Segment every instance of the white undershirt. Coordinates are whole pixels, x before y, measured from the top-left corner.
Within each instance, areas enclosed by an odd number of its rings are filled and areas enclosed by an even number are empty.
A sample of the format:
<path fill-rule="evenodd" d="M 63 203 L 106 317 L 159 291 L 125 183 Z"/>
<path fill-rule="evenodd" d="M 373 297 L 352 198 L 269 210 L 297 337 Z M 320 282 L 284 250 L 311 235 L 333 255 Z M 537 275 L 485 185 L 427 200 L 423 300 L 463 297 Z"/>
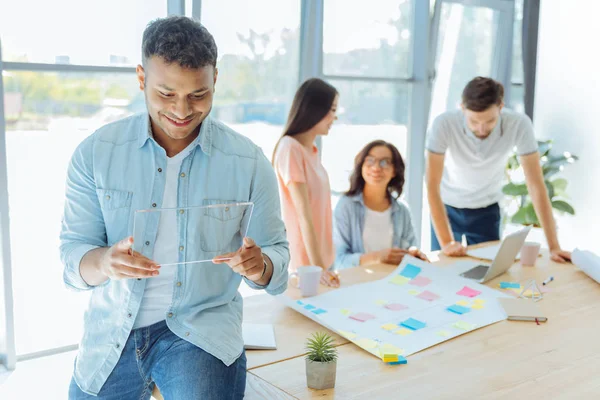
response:
<path fill-rule="evenodd" d="M 178 265 L 161 266 L 159 276 L 148 278 L 140 307 L 133 329 L 145 327 L 164 320 L 172 301 L 174 280 Z M 153 256 L 153 260 L 178 260 L 178 234 L 176 212 L 162 212 L 160 220 Z M 162 204 L 161 208 L 177 208 L 178 183 L 181 165 L 184 159 L 192 150 L 194 142 L 172 158 L 167 158 L 166 179 Z"/>
<path fill-rule="evenodd" d="M 382 212 L 374 211 L 365 206 L 365 217 L 363 235 L 363 242 L 365 253 L 391 248 L 393 243 L 393 225 L 391 217 L 391 207 Z"/>

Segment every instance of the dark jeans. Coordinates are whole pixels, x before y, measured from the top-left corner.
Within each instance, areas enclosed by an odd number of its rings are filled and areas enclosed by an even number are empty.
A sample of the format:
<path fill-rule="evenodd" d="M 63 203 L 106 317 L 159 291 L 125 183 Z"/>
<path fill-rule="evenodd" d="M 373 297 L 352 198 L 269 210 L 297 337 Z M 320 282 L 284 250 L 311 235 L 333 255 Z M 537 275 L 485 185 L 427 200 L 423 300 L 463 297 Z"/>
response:
<path fill-rule="evenodd" d="M 448 205 L 445 205 L 451 228 L 455 241 L 462 242 L 463 234 L 466 238 L 467 244 L 471 245 L 489 241 L 499 240 L 500 236 L 500 210 L 498 202 L 484 208 L 476 209 L 465 209 L 455 208 Z M 431 225 L 431 251 L 440 250 L 441 248 L 432 224 Z"/>
<path fill-rule="evenodd" d="M 229 368 L 218 359 L 194 345 L 180 338 L 170 331 L 165 322 L 163 321 L 147 327 L 137 329 L 132 331 L 117 364 L 100 391 L 98 398 L 84 393 L 72 379 L 69 392 L 69 400 L 96 399 L 129 399 L 133 400 L 150 399 L 153 388 L 156 384 L 165 399 L 183 399 L 228 400 L 240 399 L 244 397 L 246 378 L 246 358 L 244 352 Z"/>

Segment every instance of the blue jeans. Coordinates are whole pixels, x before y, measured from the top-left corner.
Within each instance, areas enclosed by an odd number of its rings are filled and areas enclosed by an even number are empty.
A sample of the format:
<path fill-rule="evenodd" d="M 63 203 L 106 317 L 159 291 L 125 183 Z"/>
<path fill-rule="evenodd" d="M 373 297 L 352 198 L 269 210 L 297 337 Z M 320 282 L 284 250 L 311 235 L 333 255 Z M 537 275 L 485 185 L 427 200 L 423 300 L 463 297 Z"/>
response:
<path fill-rule="evenodd" d="M 96 397 L 84 393 L 72 378 L 69 390 L 69 400 L 90 399 L 118 399 L 133 400 L 150 399 L 152 391 L 156 385 L 165 399 L 207 399 L 211 400 L 240 399 L 244 397 L 246 378 L 246 358 L 244 353 L 229 367 L 213 356 L 194 345 L 180 338 L 170 331 L 165 322 L 163 321 L 147 327 L 133 330 L 126 343 L 119 361 Z"/>
<path fill-rule="evenodd" d="M 455 241 L 461 242 L 464 234 L 468 245 L 476 244 L 489 241 L 499 240 L 500 236 L 500 223 L 501 219 L 500 210 L 498 203 L 491 204 L 493 205 L 478 209 L 465 209 L 455 208 L 448 205 L 445 205 L 451 228 Z M 432 223 L 431 226 L 431 251 L 441 250 L 441 247 L 436 235 Z"/>

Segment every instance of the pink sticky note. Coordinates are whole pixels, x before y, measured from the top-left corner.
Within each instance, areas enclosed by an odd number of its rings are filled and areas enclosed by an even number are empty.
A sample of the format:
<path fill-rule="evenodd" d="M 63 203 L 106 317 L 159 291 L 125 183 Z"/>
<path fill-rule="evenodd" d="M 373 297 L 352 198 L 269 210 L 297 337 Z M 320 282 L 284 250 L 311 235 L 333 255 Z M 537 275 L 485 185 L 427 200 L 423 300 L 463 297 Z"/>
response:
<path fill-rule="evenodd" d="M 419 298 L 428 301 L 433 301 L 439 299 L 439 296 L 436 294 L 432 292 L 425 290 L 427 291 L 424 291 L 417 296 L 415 296 Z"/>
<path fill-rule="evenodd" d="M 426 286 L 427 285 L 432 282 L 431 279 L 428 278 L 423 276 L 418 276 L 414 278 L 408 283 L 411 285 L 422 287 Z"/>
<path fill-rule="evenodd" d="M 456 294 L 463 296 L 470 297 L 470 298 L 478 296 L 481 292 L 470 288 L 466 286 L 465 286 Z"/>
<path fill-rule="evenodd" d="M 373 315 L 366 313 L 356 313 L 352 315 L 349 318 L 362 322 L 364 322 L 371 319 L 375 319 L 376 317 Z"/>
<path fill-rule="evenodd" d="M 390 309 L 388 310 L 398 311 L 406 309 L 408 309 L 408 307 L 404 305 L 396 303 L 391 303 L 386 305 L 385 304 L 385 308 Z"/>

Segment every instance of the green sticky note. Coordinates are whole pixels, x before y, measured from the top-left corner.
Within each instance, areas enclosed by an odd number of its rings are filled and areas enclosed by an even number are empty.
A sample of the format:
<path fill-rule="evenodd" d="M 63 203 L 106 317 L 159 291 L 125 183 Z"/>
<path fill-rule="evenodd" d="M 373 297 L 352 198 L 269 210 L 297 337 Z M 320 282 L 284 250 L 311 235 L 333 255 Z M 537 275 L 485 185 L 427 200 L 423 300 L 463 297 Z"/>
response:
<path fill-rule="evenodd" d="M 406 336 L 412 334 L 413 331 L 409 329 L 405 328 L 401 328 L 401 329 L 395 331 L 394 333 L 402 336 Z"/>
<path fill-rule="evenodd" d="M 414 290 L 410 290 L 409 289 L 408 294 L 415 296 L 421 293 L 419 290 L 416 290 L 412 289 Z"/>
<path fill-rule="evenodd" d="M 410 279 L 400 275 L 396 275 L 396 276 L 389 280 L 389 284 L 390 283 L 398 285 L 403 285 L 407 284 L 410 280 Z"/>
<path fill-rule="evenodd" d="M 389 324 L 382 325 L 381 328 L 388 331 L 393 330 L 397 328 L 397 325 L 392 323 L 387 323 Z"/>
<path fill-rule="evenodd" d="M 463 321 L 458 321 L 452 325 L 455 327 L 455 328 L 467 331 L 472 330 L 476 327 L 476 325 Z"/>
<path fill-rule="evenodd" d="M 376 300 L 375 303 L 375 304 L 380 305 L 384 305 L 388 303 L 386 300 L 378 299 L 380 300 Z"/>
<path fill-rule="evenodd" d="M 442 330 L 437 332 L 437 335 L 443 337 L 448 337 L 452 334 L 448 331 L 446 330 Z"/>

